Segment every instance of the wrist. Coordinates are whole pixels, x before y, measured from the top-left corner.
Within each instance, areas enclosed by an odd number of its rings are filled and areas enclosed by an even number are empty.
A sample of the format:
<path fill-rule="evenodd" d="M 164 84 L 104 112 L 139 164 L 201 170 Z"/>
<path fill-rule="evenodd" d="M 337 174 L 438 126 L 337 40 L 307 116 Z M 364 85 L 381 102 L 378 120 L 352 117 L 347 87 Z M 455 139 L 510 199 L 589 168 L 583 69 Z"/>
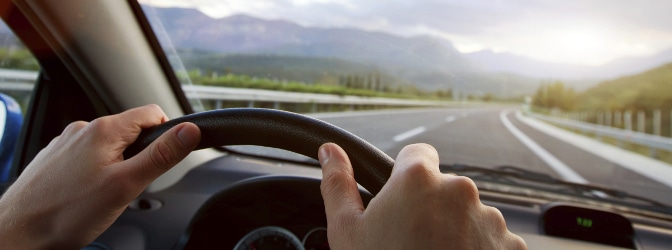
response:
<path fill-rule="evenodd" d="M 31 215 L 29 211 L 12 206 L 10 205 L 14 202 L 7 201 L 7 199 L 0 199 L 0 241 L 3 247 L 10 249 L 40 249 L 51 248 L 57 245 L 49 227 L 45 227 L 47 224 L 40 220 L 40 216 Z"/>

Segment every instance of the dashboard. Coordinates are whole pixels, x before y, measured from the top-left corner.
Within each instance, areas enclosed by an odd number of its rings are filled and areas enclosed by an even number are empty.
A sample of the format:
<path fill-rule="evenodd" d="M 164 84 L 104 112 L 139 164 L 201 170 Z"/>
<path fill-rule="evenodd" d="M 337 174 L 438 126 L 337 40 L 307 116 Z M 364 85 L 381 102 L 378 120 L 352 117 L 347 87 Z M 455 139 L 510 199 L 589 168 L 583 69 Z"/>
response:
<path fill-rule="evenodd" d="M 230 153 L 193 169 L 175 185 L 165 190 L 141 195 L 104 234 L 99 237 L 88 249 L 196 249 L 211 248 L 234 249 L 328 249 L 326 238 L 326 219 L 319 187 L 321 170 L 314 166 Z M 668 220 L 655 219 L 632 215 L 622 215 L 571 204 L 556 204 L 546 200 L 522 197 L 481 190 L 480 195 L 484 204 L 496 207 L 501 211 L 510 230 L 524 238 L 530 249 L 668 249 L 672 238 L 672 223 Z M 583 230 L 578 234 L 589 238 L 580 239 L 550 233 L 548 224 L 552 228 L 566 228 L 565 233 Z M 595 241 L 595 237 L 618 239 L 624 238 L 633 245 L 626 247 Z M 360 187 L 362 198 L 367 205 L 373 196 Z M 615 220 L 619 221 L 606 227 L 598 226 Z M 549 212 L 559 207 L 570 211 Z M 610 230 L 619 226 L 623 231 Z M 550 218 L 556 224 L 545 222 Z"/>

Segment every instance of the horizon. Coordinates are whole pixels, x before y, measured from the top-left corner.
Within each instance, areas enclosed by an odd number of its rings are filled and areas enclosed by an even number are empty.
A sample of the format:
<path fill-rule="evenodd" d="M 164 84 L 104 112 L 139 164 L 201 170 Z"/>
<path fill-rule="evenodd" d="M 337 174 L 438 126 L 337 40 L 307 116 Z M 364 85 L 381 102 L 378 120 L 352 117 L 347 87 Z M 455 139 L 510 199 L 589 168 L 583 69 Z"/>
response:
<path fill-rule="evenodd" d="M 335 28 L 353 28 L 361 30 L 382 32 L 400 36 L 430 35 L 448 40 L 461 54 L 486 50 L 528 58 L 540 62 L 582 66 L 601 66 L 622 58 L 652 56 L 672 48 L 672 26 L 662 17 L 665 9 L 672 9 L 672 1 L 649 0 L 645 3 L 616 3 L 606 0 L 596 0 L 556 3 L 542 0 L 521 2 L 516 0 L 505 3 L 485 3 L 481 1 L 448 1 L 439 3 L 431 2 L 427 6 L 400 6 L 405 3 L 383 5 L 346 0 L 288 0 L 281 3 L 266 0 L 258 1 L 164 0 L 141 0 L 140 3 L 157 7 L 174 7 L 195 9 L 212 18 L 221 18 L 238 14 L 243 14 L 266 20 L 284 20 L 306 27 Z M 401 15 L 402 7 L 409 9 Z"/>

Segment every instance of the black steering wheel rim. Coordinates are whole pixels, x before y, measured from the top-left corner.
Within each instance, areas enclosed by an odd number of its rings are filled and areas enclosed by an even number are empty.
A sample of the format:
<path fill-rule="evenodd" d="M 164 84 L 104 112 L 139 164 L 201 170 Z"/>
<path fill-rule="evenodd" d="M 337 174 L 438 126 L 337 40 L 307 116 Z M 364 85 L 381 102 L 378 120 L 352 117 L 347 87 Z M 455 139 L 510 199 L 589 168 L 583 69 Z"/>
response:
<path fill-rule="evenodd" d="M 128 147 L 123 156 L 127 159 L 140 152 L 166 131 L 182 122 L 192 122 L 201 129 L 201 141 L 195 150 L 219 146 L 242 145 L 255 145 L 283 149 L 317 159 L 318 148 L 323 144 L 329 142 L 335 143 L 342 147 L 348 155 L 353 166 L 355 178 L 361 185 L 374 195 L 378 193 L 389 178 L 394 162 L 392 158 L 368 142 L 345 130 L 323 121 L 310 117 L 290 112 L 270 109 L 250 108 L 231 108 L 195 113 L 168 121 L 158 126 L 143 131 L 132 145 Z"/>

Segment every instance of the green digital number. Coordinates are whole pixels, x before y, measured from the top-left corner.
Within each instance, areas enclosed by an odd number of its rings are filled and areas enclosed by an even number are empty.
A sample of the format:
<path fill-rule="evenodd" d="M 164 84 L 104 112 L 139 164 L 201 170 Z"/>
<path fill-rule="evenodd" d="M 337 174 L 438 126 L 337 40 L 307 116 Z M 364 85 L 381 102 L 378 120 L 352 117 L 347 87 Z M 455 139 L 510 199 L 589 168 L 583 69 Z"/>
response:
<path fill-rule="evenodd" d="M 593 223 L 592 219 L 584 218 L 580 217 L 576 217 L 576 221 L 578 226 L 589 228 L 591 228 Z"/>

